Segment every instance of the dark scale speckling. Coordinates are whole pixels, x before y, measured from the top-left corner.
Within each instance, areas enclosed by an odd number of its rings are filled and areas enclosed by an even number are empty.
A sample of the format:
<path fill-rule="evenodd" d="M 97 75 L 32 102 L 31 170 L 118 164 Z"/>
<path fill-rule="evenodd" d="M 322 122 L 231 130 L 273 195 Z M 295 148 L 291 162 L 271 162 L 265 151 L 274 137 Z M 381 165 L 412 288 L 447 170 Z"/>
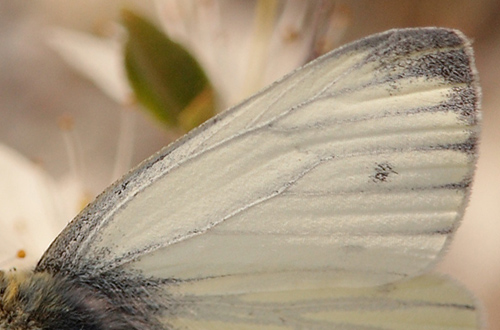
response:
<path fill-rule="evenodd" d="M 462 87 L 452 87 L 453 93 L 449 97 L 449 101 L 439 106 L 441 110 L 448 111 L 459 111 L 461 116 L 462 120 L 466 121 L 469 125 L 477 125 L 480 118 L 478 115 L 472 115 L 477 112 L 479 100 L 479 96 L 477 92 L 472 86 L 466 86 Z"/>
<path fill-rule="evenodd" d="M 414 77 L 424 77 L 430 79 L 436 77 L 443 79 L 448 83 L 455 84 L 465 83 L 470 84 L 475 80 L 470 71 L 471 64 L 469 59 L 469 55 L 463 48 L 463 41 L 454 33 L 432 34 L 424 33 L 423 30 L 417 31 L 411 33 L 391 35 L 384 44 L 384 47 L 379 47 L 378 50 L 370 54 L 366 61 L 373 61 L 378 63 L 378 68 L 380 75 L 378 83 L 386 84 L 388 88 L 388 92 L 392 95 L 392 90 L 397 90 L 400 88 L 399 84 L 401 79 L 406 79 Z M 405 38 L 405 42 L 401 42 L 401 38 Z"/>
<path fill-rule="evenodd" d="M 456 33 L 449 31 L 447 33 L 433 34 L 424 29 L 420 30 L 407 31 L 407 33 L 401 34 L 396 33 L 383 35 L 386 39 L 384 47 L 380 47 L 373 53 L 373 57 L 379 60 L 382 59 L 395 59 L 413 54 L 414 53 L 430 51 L 434 52 L 438 49 L 444 49 L 463 46 L 463 41 Z"/>
<path fill-rule="evenodd" d="M 431 54 L 427 54 L 415 59 L 415 62 L 410 66 L 404 66 L 406 70 L 405 76 L 420 76 L 424 75 L 429 78 L 436 77 L 444 78 L 449 83 L 455 84 L 464 83 L 470 83 L 472 80 L 470 73 L 467 69 L 470 65 L 468 58 L 464 50 L 447 50 Z M 453 66 L 449 64 L 453 62 Z"/>

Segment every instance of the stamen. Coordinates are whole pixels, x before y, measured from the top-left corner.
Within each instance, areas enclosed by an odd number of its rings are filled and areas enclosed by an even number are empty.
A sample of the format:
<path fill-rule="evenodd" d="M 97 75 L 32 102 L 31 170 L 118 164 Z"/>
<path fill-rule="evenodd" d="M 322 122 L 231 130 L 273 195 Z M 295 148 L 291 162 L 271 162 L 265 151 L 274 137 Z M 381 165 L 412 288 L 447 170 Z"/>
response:
<path fill-rule="evenodd" d="M 130 101 L 128 105 L 124 105 L 123 109 L 120 113 L 120 123 L 118 137 L 116 156 L 112 173 L 111 182 L 117 179 L 130 169 L 132 160 L 135 137 L 135 128 L 136 118 L 135 109 L 133 101 Z"/>
<path fill-rule="evenodd" d="M 16 256 L 19 259 L 24 259 L 26 256 L 26 251 L 22 249 L 21 249 L 17 251 Z"/>
<path fill-rule="evenodd" d="M 291 43 L 295 41 L 300 38 L 300 33 L 295 26 L 290 25 L 283 29 L 282 37 L 285 43 Z"/>
<path fill-rule="evenodd" d="M 69 171 L 74 181 L 84 185 L 85 179 L 84 181 L 85 166 L 81 141 L 74 132 L 74 121 L 72 116 L 68 115 L 63 115 L 58 119 L 58 124 L 61 131 L 66 149 L 68 158 Z M 78 206 L 81 211 L 88 203 L 91 199 L 91 195 L 83 185 L 81 192 L 80 200 Z"/>
<path fill-rule="evenodd" d="M 80 140 L 78 138 L 74 132 L 74 121 L 72 116 L 68 115 L 64 115 L 59 118 L 58 123 L 60 129 L 63 134 L 63 138 L 68 156 L 68 160 L 70 172 L 77 182 L 84 182 L 84 169 L 83 154 Z"/>

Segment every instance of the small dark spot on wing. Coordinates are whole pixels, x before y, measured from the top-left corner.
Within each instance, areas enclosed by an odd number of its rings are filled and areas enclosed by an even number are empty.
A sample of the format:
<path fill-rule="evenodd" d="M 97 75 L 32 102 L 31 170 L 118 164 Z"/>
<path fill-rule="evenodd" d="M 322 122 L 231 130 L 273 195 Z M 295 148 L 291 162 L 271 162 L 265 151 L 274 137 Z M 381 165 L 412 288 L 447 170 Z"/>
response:
<path fill-rule="evenodd" d="M 389 178 L 389 176 L 394 174 L 398 174 L 390 163 L 386 162 L 382 163 L 380 163 L 376 164 L 375 169 L 374 167 L 375 173 L 369 177 L 374 181 L 372 182 L 387 182 Z"/>

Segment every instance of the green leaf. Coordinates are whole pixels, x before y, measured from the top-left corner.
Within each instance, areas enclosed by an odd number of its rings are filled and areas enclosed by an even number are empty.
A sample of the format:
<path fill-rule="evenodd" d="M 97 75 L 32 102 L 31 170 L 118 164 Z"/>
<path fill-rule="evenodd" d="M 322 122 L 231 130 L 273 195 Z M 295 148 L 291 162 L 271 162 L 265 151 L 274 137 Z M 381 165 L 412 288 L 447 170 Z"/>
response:
<path fill-rule="evenodd" d="M 128 32 L 128 38 L 125 48 L 125 64 L 128 78 L 139 102 L 143 104 L 157 119 L 168 125 L 182 128 L 186 131 L 196 126 L 213 115 L 215 107 L 213 93 L 207 77 L 198 63 L 184 48 L 170 39 L 144 18 L 128 10 L 122 12 L 124 24 Z"/>

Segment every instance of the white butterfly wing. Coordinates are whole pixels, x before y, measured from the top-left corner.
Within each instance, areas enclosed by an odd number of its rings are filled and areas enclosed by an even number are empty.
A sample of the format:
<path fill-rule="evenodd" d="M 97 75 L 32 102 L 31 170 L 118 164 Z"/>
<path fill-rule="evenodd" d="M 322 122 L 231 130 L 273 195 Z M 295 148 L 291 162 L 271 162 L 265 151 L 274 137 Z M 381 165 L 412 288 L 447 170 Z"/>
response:
<path fill-rule="evenodd" d="M 434 275 L 423 275 L 410 280 L 376 287 L 362 288 L 304 288 L 303 284 L 294 277 L 283 278 L 273 275 L 236 276 L 235 278 L 213 278 L 191 283 L 182 284 L 173 290 L 177 299 L 185 307 L 166 315 L 164 321 L 174 329 L 229 329 L 233 330 L 270 329 L 282 330 L 289 329 L 315 329 L 328 330 L 333 329 L 364 330 L 387 329 L 424 330 L 477 329 L 481 323 L 478 318 L 474 299 L 462 288 L 446 278 Z M 253 288 L 255 285 L 258 289 L 249 293 L 233 293 L 231 287 L 244 287 Z M 261 291 L 261 283 L 268 286 L 266 292 Z M 286 281 L 294 285 L 285 285 L 282 281 Z"/>
<path fill-rule="evenodd" d="M 234 108 L 216 117 L 152 157 L 102 194 L 69 225 L 51 246 L 37 266 L 37 270 L 91 276 L 136 276 L 161 282 L 171 293 L 187 284 L 219 279 L 222 289 L 235 278 L 234 294 L 259 294 L 258 302 L 264 302 L 268 285 L 260 281 L 253 286 L 241 278 L 262 276 L 283 289 L 277 296 L 284 297 L 289 293 L 324 289 L 333 295 L 324 298 L 334 304 L 336 287 L 363 287 L 387 283 L 421 274 L 435 261 L 457 226 L 465 207 L 476 156 L 479 93 L 469 44 L 459 32 L 441 29 L 409 29 L 391 31 L 358 41 L 311 62 Z M 236 301 L 218 296 L 227 308 L 206 309 L 206 313 L 238 314 Z M 323 310 L 320 303 L 311 305 L 304 303 L 303 313 L 317 305 L 315 315 Z M 179 304 L 169 300 L 170 309 L 182 314 Z M 200 329 L 184 320 L 186 329 Z M 303 328 L 298 320 L 291 328 Z M 181 304 L 187 312 L 189 304 Z"/>

